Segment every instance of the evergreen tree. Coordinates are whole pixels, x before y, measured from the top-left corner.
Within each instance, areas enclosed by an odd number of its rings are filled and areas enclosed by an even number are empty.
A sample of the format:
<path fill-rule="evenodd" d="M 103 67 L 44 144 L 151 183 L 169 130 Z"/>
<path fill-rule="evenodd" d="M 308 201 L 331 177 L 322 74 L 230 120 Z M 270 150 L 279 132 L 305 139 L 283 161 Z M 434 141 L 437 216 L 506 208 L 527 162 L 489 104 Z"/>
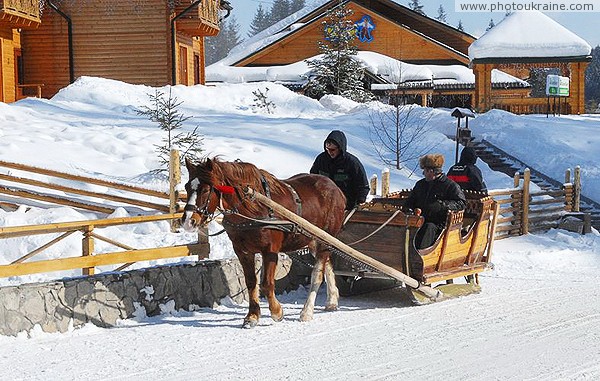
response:
<path fill-rule="evenodd" d="M 438 15 L 436 18 L 436 20 L 441 21 L 439 22 L 447 23 L 447 15 L 441 3 L 438 9 Z"/>
<path fill-rule="evenodd" d="M 198 134 L 198 126 L 191 131 L 183 132 L 178 131 L 183 127 L 185 122 L 192 117 L 186 116 L 179 111 L 179 107 L 182 103 L 171 93 L 171 87 L 169 87 L 169 93 L 166 94 L 156 89 L 154 94 L 148 94 L 150 102 L 150 106 L 145 105 L 135 111 L 139 114 L 146 117 L 151 121 L 157 124 L 159 128 L 166 132 L 166 136 L 161 139 L 162 145 L 155 145 L 158 158 L 161 167 L 152 171 L 157 172 L 167 171 L 170 158 L 170 153 L 172 149 L 176 149 L 182 152 L 180 159 L 183 166 L 184 156 L 194 160 L 199 160 L 202 152 L 202 136 Z"/>
<path fill-rule="evenodd" d="M 259 4 L 253 19 L 250 25 L 250 28 L 248 33 L 248 37 L 252 37 L 263 30 L 264 30 L 271 25 L 270 19 L 268 14 L 264 10 L 261 3 Z"/>
<path fill-rule="evenodd" d="M 495 24 L 493 18 L 491 18 L 487 28 L 486 27 L 486 32 L 490 30 L 494 27 L 495 27 Z"/>
<path fill-rule="evenodd" d="M 205 55 L 206 65 L 209 65 L 220 60 L 228 55 L 229 51 L 234 47 L 239 44 L 242 40 L 239 34 L 240 27 L 234 15 L 222 22 L 220 31 L 217 36 L 205 38 Z"/>
<path fill-rule="evenodd" d="M 285 18 L 291 14 L 291 6 L 289 0 L 274 0 L 271 8 L 269 14 L 270 26 L 280 21 Z"/>
<path fill-rule="evenodd" d="M 597 112 L 596 109 L 599 102 L 600 104 L 600 46 L 597 46 L 591 51 L 592 59 L 585 73 L 585 96 L 586 104 L 588 104 L 590 112 Z"/>
<path fill-rule="evenodd" d="M 464 32 L 464 28 L 462 22 L 462 20 L 459 20 L 459 22 L 457 26 L 457 29 L 463 32 Z"/>
<path fill-rule="evenodd" d="M 305 94 L 318 99 L 327 94 L 336 94 L 360 102 L 368 101 L 374 98 L 372 94 L 363 87 L 364 70 L 359 62 L 354 59 L 358 51 L 354 43 L 356 39 L 354 22 L 349 17 L 353 12 L 340 2 L 340 6 L 336 7 L 329 12 L 324 23 L 324 36 L 325 42 L 318 41 L 319 49 L 322 55 L 318 58 L 305 61 L 312 70 L 305 88 Z"/>
<path fill-rule="evenodd" d="M 409 8 L 418 13 L 425 16 L 426 15 L 424 11 L 423 10 L 423 6 L 420 2 L 420 0 L 412 0 L 408 3 L 409 7 Z"/>

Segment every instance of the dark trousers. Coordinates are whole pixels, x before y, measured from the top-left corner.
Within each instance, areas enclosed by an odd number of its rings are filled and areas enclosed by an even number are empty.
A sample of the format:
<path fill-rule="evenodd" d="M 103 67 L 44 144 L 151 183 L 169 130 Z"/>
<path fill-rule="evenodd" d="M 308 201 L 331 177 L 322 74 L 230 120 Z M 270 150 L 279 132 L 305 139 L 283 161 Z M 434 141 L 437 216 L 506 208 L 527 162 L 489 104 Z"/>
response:
<path fill-rule="evenodd" d="M 431 246 L 436 240 L 443 229 L 444 228 L 430 222 L 425 222 L 423 226 L 419 230 L 416 235 L 415 240 L 415 245 L 417 249 L 423 249 Z"/>

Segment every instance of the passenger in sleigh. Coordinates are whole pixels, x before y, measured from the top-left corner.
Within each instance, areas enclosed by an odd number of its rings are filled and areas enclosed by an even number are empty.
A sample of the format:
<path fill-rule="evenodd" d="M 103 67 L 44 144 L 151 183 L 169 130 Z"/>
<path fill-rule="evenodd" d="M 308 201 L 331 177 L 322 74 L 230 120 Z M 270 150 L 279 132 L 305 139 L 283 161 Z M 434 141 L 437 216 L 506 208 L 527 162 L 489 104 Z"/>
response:
<path fill-rule="evenodd" d="M 440 154 L 428 154 L 420 158 L 419 162 L 420 166 L 423 171 L 424 178 L 417 182 L 411 192 L 404 205 L 406 208 L 414 210 L 418 208 L 422 210 L 422 215 L 425 220 L 423 225 L 419 230 L 415 238 L 415 244 L 418 249 L 429 247 L 434 243 L 444 228 L 446 223 L 447 214 L 449 210 L 455 211 L 464 210 L 466 203 L 465 195 L 457 183 L 450 179 L 443 173 L 442 169 L 444 162 L 444 157 Z"/>
<path fill-rule="evenodd" d="M 482 176 L 481 170 L 475 165 L 478 158 L 473 147 L 466 147 L 462 150 L 459 162 L 455 165 L 451 166 L 447 174 L 447 177 L 454 181 L 464 190 L 474 191 L 487 193 L 487 188 Z"/>

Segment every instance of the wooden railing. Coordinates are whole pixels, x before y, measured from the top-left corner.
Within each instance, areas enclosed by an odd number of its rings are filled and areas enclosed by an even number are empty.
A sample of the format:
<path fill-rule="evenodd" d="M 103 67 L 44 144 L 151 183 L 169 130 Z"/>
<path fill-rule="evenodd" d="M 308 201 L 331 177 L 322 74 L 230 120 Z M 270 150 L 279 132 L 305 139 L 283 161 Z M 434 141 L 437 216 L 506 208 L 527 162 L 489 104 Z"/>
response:
<path fill-rule="evenodd" d="M 213 36 L 219 33 L 219 22 L 220 0 L 204 0 L 197 7 L 197 9 L 191 9 L 177 20 L 177 30 L 187 33 L 193 36 Z M 175 10 L 176 15 L 182 12 L 189 6 L 191 2 L 182 2 Z"/>
<path fill-rule="evenodd" d="M 36 27 L 41 23 L 40 14 L 39 0 L 0 0 L 0 24 L 7 24 L 14 28 L 25 28 L 31 26 Z"/>
<path fill-rule="evenodd" d="M 65 205 L 101 213 L 110 214 L 115 210 L 116 206 L 95 203 L 64 197 L 54 194 L 35 192 L 31 187 L 57 191 L 105 200 L 132 206 L 147 208 L 166 213 L 173 213 L 177 210 L 171 207 L 170 194 L 167 193 L 99 179 L 69 174 L 57 171 L 21 164 L 4 161 L 0 161 L 0 166 L 20 171 L 78 182 L 102 186 L 114 190 L 124 191 L 133 194 L 129 197 L 114 195 L 106 191 L 100 193 L 87 190 L 78 187 L 61 185 L 47 181 L 38 180 L 31 176 L 25 177 L 20 177 L 13 174 L 0 174 L 0 180 L 7 182 L 26 185 L 28 189 L 11 187 L 0 184 L 0 194 L 5 194 L 25 199 L 37 200 L 54 204 Z M 152 198 L 159 198 L 158 202 L 146 201 Z"/>
<path fill-rule="evenodd" d="M 19 276 L 31 274 L 78 269 L 82 269 L 82 275 L 93 275 L 97 266 L 123 264 L 119 267 L 112 271 L 121 271 L 135 262 L 178 257 L 194 255 L 198 255 L 198 259 L 208 258 L 209 248 L 208 244 L 199 243 L 158 248 L 137 249 L 96 233 L 98 229 L 114 226 L 162 221 L 169 221 L 180 218 L 182 214 L 164 214 L 159 215 L 93 220 L 88 221 L 6 227 L 0 227 L 0 239 L 47 234 L 56 235 L 53 239 L 8 264 L 0 264 L 0 277 Z M 47 260 L 27 261 L 76 232 L 83 234 L 81 256 Z M 114 252 L 94 253 L 96 239 L 110 244 L 123 250 Z"/>
<path fill-rule="evenodd" d="M 566 212 L 579 212 L 581 188 L 580 168 L 576 167 L 573 180 L 571 181 L 570 169 L 565 173 L 565 182 L 560 190 L 539 190 L 534 192 L 530 192 L 530 170 L 526 168 L 521 182 L 521 175 L 517 172 L 514 177 L 514 188 L 495 190 L 490 190 L 489 193 L 499 205 L 499 209 L 495 237 L 499 239 L 526 234 L 530 232 L 542 231 L 558 227 L 561 220 Z M 389 189 L 389 172 L 383 171 L 382 189 Z M 375 196 L 377 187 L 377 177 L 373 176 L 371 180 L 371 194 Z M 387 190 L 382 195 L 388 195 Z M 406 194 L 409 190 L 403 190 Z"/>

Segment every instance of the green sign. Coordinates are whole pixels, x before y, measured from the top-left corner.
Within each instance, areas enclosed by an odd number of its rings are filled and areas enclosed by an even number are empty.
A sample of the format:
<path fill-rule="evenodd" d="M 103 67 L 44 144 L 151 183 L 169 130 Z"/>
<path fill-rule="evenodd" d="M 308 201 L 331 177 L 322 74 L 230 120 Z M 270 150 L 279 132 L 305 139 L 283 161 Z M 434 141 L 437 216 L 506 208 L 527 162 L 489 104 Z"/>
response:
<path fill-rule="evenodd" d="M 548 75 L 546 82 L 546 96 L 569 96 L 569 77 L 565 77 L 556 75 Z"/>

